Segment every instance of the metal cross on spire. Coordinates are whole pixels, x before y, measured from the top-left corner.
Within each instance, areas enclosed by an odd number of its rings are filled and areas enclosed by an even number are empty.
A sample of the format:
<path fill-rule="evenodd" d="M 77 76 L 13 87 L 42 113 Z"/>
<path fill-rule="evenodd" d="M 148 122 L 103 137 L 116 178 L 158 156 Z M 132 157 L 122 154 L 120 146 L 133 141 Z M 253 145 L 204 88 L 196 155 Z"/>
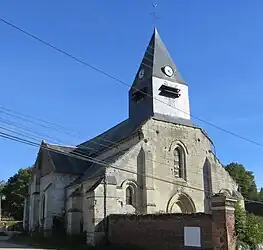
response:
<path fill-rule="evenodd" d="M 157 19 L 160 19 L 159 15 L 158 17 L 156 12 L 157 4 L 152 4 L 153 10 L 153 11 L 154 12 L 150 13 L 153 18 L 154 26 L 155 28 L 156 26 Z"/>

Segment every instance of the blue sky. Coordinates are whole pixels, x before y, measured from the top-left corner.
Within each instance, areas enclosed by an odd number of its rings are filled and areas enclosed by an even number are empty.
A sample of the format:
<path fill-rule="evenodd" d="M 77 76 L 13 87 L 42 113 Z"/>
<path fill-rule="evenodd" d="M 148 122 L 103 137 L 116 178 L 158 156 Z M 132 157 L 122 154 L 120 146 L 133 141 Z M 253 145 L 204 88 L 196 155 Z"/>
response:
<path fill-rule="evenodd" d="M 263 104 L 262 91 L 263 67 L 262 59 L 263 55 L 263 18 L 262 14 L 263 2 L 259 0 L 251 2 L 243 0 L 222 1 L 158 0 L 158 14 L 161 18 L 157 26 L 160 34 L 189 87 L 192 114 L 238 134 L 263 143 L 263 134 L 261 130 L 263 123 L 261 113 Z M 72 137 L 34 124 L 24 123 L 29 128 L 42 134 L 46 133 L 66 144 L 76 144 L 100 133 L 126 118 L 128 114 L 128 88 L 46 47 L 0 22 L 0 106 L 8 108 L 73 129 L 79 133 L 80 137 Z M 16 1 L 8 0 L 0 2 L 0 17 L 9 21 L 42 38 L 130 84 L 133 80 L 153 30 L 151 1 L 145 0 L 123 1 L 119 0 L 113 1 Z M 241 140 L 193 119 L 206 130 L 215 143 L 218 156 L 224 164 L 233 161 L 241 162 L 256 175 L 257 184 L 263 187 L 263 179 L 261 172 L 263 161 L 263 148 Z M 20 168 L 33 165 L 37 152 L 36 148 L 0 139 L 0 179 L 6 179 Z M 4 118 L 15 122 L 15 117 L 10 117 L 0 114 Z M 21 125 L 23 120 L 17 120 Z"/>

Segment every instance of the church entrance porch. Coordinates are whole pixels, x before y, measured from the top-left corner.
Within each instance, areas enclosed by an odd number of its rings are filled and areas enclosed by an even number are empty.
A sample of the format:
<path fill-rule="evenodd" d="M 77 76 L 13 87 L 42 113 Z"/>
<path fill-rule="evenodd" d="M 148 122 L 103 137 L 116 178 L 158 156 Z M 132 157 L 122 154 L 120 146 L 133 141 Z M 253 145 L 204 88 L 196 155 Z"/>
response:
<path fill-rule="evenodd" d="M 167 213 L 195 213 L 196 211 L 194 203 L 190 196 L 184 193 L 176 193 L 176 194 L 172 196 L 167 205 Z"/>

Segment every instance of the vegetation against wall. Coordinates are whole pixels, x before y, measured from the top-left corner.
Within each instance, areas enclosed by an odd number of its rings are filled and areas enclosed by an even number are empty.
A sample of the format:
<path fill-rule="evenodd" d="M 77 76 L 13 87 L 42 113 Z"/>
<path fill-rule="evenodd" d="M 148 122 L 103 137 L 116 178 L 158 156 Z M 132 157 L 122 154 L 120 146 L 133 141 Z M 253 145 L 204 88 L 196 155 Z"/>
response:
<path fill-rule="evenodd" d="M 243 209 L 239 203 L 237 203 L 235 213 L 235 228 L 237 237 L 237 241 L 242 244 L 243 243 L 244 243 L 254 248 L 259 244 L 263 244 L 263 218 L 259 216 L 257 216 L 253 214 L 246 214 L 245 210 Z"/>
<path fill-rule="evenodd" d="M 241 164 L 235 163 L 231 163 L 227 165 L 226 164 L 225 168 L 233 179 L 234 179 L 239 186 L 241 194 L 242 194 L 245 199 L 252 200 L 259 200 L 263 199 L 263 189 L 259 192 L 257 191 L 257 187 L 255 182 L 255 178 L 253 172 L 246 170 L 244 166 Z"/>
<path fill-rule="evenodd" d="M 9 215 L 10 216 L 14 218 L 16 220 L 23 220 L 24 200 L 28 192 L 28 187 L 32 171 L 32 168 L 27 168 L 25 169 L 20 169 L 14 176 L 10 177 L 6 183 L 2 186 L 1 194 L 5 196 L 6 199 L 2 201 L 2 206 L 3 210 L 8 211 Z"/>

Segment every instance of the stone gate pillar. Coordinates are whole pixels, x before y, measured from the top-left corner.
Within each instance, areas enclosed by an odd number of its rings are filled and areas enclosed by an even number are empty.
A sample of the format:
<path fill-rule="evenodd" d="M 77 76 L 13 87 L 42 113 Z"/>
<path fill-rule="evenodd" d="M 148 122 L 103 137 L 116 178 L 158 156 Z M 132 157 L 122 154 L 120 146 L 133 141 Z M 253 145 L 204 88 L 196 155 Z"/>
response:
<path fill-rule="evenodd" d="M 237 199 L 228 194 L 224 193 L 220 193 L 211 197 L 212 222 L 213 249 L 218 250 L 235 250 L 236 246 L 235 221 L 235 207 Z"/>

